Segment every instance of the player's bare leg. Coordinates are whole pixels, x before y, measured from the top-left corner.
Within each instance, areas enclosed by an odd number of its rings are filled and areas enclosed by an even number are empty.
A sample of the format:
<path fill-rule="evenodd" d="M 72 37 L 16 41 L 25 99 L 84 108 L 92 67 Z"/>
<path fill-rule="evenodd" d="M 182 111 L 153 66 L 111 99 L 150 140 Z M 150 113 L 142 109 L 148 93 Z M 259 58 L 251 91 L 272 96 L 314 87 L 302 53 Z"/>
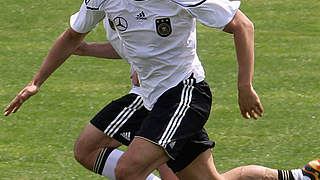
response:
<path fill-rule="evenodd" d="M 214 164 L 212 156 L 210 150 L 208 150 L 198 156 L 193 162 L 184 169 L 177 173 L 178 179 L 189 180 L 204 180 L 208 179 L 221 180 L 320 180 L 320 158 L 309 162 L 304 168 L 300 169 L 284 170 L 274 169 L 256 165 L 241 166 L 226 172 L 220 175 L 216 170 Z"/>
<path fill-rule="evenodd" d="M 316 159 L 316 160 L 311 161 L 304 167 L 306 168 L 299 169 L 285 170 L 281 170 L 273 169 L 261 166 L 255 165 L 244 166 L 238 167 L 227 172 L 221 175 L 226 179 L 229 180 L 320 180 L 320 159 Z"/>
<path fill-rule="evenodd" d="M 162 164 L 164 165 L 161 165 L 158 169 L 161 179 L 166 180 L 179 180 L 179 179 L 173 172 L 166 164 Z"/>
<path fill-rule="evenodd" d="M 111 179 L 115 179 L 115 173 L 114 171 L 116 167 L 118 161 L 122 155 L 124 151 L 117 150 L 116 147 L 119 147 L 121 144 L 114 139 L 106 135 L 98 129 L 89 123 L 84 129 L 78 138 L 75 144 L 74 150 L 74 154 L 77 161 L 85 167 L 90 170 Z M 160 168 L 161 174 L 165 174 L 166 180 L 174 180 L 175 175 L 173 173 L 166 165 L 161 165 L 166 168 Z M 152 174 L 148 174 L 146 180 L 159 180 L 159 178 Z"/>
<path fill-rule="evenodd" d="M 144 139 L 139 137 L 135 137 L 124 154 L 123 155 L 118 162 L 115 172 L 117 180 L 144 180 L 147 176 L 149 174 L 155 169 L 166 162 L 169 158 L 163 149 L 163 148 Z"/>
<path fill-rule="evenodd" d="M 85 167 L 90 170 L 93 170 L 94 165 L 97 158 L 102 149 L 107 148 L 105 147 L 114 148 L 120 147 L 121 143 L 106 135 L 98 129 L 91 124 L 89 123 L 83 130 L 81 134 L 79 136 L 74 146 L 74 155 L 76 160 Z"/>
<path fill-rule="evenodd" d="M 130 145 L 126 152 L 121 158 L 116 169 L 116 174 L 117 180 L 127 180 L 131 179 L 140 180 L 144 179 L 147 174 L 153 171 L 157 167 L 169 159 L 167 155 L 161 147 L 148 141 L 138 137 L 136 137 Z M 218 174 L 213 163 L 212 158 L 211 151 L 207 150 L 201 154 L 187 167 L 181 171 L 177 174 L 178 178 L 184 180 L 223 180 L 222 176 Z"/>
<path fill-rule="evenodd" d="M 226 172 L 227 173 L 222 174 L 223 177 L 228 180 L 277 180 L 278 178 L 278 173 L 276 169 L 272 169 L 260 166 L 254 165 L 251 165 L 247 166 L 241 166 Z"/>
<path fill-rule="evenodd" d="M 182 180 L 230 180 L 228 179 L 224 179 L 217 171 L 214 164 L 212 155 L 210 149 L 209 149 L 199 155 L 194 161 L 185 168 L 179 172 L 177 174 L 178 178 Z"/>

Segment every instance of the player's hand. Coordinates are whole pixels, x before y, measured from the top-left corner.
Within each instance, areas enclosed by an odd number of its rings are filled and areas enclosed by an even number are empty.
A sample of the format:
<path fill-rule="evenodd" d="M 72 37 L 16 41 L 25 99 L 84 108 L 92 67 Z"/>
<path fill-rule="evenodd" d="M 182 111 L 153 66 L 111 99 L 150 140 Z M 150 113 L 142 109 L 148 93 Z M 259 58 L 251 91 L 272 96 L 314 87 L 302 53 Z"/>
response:
<path fill-rule="evenodd" d="M 137 73 L 135 70 L 131 75 L 130 77 L 132 81 L 132 84 L 135 86 L 139 87 L 140 85 Z"/>
<path fill-rule="evenodd" d="M 238 103 L 239 101 L 240 110 L 243 117 L 249 119 L 251 118 L 258 119 L 258 117 L 262 117 L 264 112 L 263 107 L 257 94 L 254 90 L 252 86 L 248 87 L 243 87 L 239 88 Z"/>
<path fill-rule="evenodd" d="M 87 42 L 83 40 L 79 46 L 73 53 L 73 54 L 81 56 L 84 56 L 86 53 L 85 52 L 87 48 L 88 44 Z"/>
<path fill-rule="evenodd" d="M 12 112 L 13 113 L 17 112 L 18 110 L 24 102 L 39 91 L 39 87 L 33 84 L 34 83 L 29 83 L 25 88 L 21 90 L 19 94 L 12 100 L 10 104 L 6 107 L 4 115 L 7 116 Z"/>

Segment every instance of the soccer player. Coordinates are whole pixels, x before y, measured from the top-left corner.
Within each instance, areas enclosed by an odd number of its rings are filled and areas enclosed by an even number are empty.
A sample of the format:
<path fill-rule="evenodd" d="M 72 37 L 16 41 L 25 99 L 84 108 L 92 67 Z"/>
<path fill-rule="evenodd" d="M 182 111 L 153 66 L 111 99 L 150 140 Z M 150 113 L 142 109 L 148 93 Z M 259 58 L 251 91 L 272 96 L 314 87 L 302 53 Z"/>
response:
<path fill-rule="evenodd" d="M 254 166 L 254 165 L 239 167 L 221 175 L 226 179 L 256 179 L 260 177 L 262 179 L 277 179 L 276 173 L 278 173 L 278 179 L 290 179 L 294 178 L 301 180 L 310 178 L 310 180 L 319 180 L 320 168 L 320 159 L 309 162 L 304 169 L 299 169 L 290 171 L 286 170 L 275 170 L 267 168 L 260 166 Z M 112 54 L 116 54 L 119 50 L 119 46 L 113 45 L 112 47 L 111 43 L 90 43 L 82 42 L 81 46 L 77 50 L 75 54 L 83 56 L 92 56 L 102 58 L 113 58 L 118 57 Z M 162 171 L 160 171 L 160 175 L 162 175 L 162 179 L 175 179 L 178 177 L 173 176 L 172 172 L 167 170 L 167 166 L 161 166 Z M 139 83 L 137 79 L 136 72 L 131 76 L 134 83 L 132 84 L 138 85 L 132 87 L 139 89 Z M 118 47 L 118 51 L 116 51 L 112 48 L 113 46 Z M 304 175 L 305 177 L 301 176 Z"/>
<path fill-rule="evenodd" d="M 117 180 L 131 179 L 138 180 L 144 179 L 155 169 L 166 162 L 169 167 L 175 172 L 180 179 L 204 180 L 209 179 L 263 179 L 306 179 L 302 170 L 281 171 L 258 166 L 239 167 L 221 175 L 216 171 L 210 149 L 215 145 L 209 138 L 203 127 L 207 120 L 211 109 L 211 90 L 204 80 L 205 76 L 201 65 L 193 63 L 198 57 L 196 51 L 196 20 L 208 26 L 233 34 L 238 63 L 238 95 L 240 110 L 243 117 L 256 119 L 263 114 L 263 109 L 258 96 L 252 86 L 252 80 L 254 65 L 254 32 L 253 23 L 238 9 L 241 2 L 224 0 L 204 0 L 196 2 L 188 0 L 85 0 L 80 9 L 79 14 L 74 24 L 61 35 L 53 46 L 33 80 L 18 95 L 9 105 L 6 109 L 5 115 L 16 112 L 25 100 L 38 91 L 40 86 L 71 54 L 79 45 L 87 33 L 95 27 L 105 16 L 113 22 L 119 36 L 123 50 L 138 74 L 144 106 L 150 111 L 144 119 L 135 136 L 128 148 L 118 161 L 115 172 Z"/>
<path fill-rule="evenodd" d="M 75 144 L 75 158 L 84 166 L 91 170 L 108 178 L 115 180 L 114 170 L 123 152 L 115 148 L 123 144 L 128 146 L 132 140 L 136 132 L 135 131 L 140 125 L 148 112 L 142 105 L 142 99 L 136 72 L 134 72 L 131 67 L 132 89 L 128 94 L 117 100 L 113 101 L 104 108 L 96 116 L 83 130 Z M 130 64 L 124 53 L 122 53 L 120 40 L 115 30 L 110 27 L 114 27 L 113 23 L 106 18 L 103 22 L 106 30 L 109 43 L 87 43 L 83 41 L 74 54 L 85 56 L 92 56 L 101 58 L 116 59 L 123 58 Z M 171 170 L 164 164 L 158 168 L 161 178 L 165 180 L 178 180 Z M 71 17 L 70 24 L 72 25 L 77 17 L 78 13 Z M 146 179 L 158 179 L 152 173 Z"/>

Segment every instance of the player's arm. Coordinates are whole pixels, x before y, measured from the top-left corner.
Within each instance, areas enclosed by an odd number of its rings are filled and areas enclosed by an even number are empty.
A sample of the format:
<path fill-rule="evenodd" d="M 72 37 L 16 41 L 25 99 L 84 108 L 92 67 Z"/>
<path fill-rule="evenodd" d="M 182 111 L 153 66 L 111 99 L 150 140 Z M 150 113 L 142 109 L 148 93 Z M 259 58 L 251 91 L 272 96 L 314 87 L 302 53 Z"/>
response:
<path fill-rule="evenodd" d="M 82 41 L 80 46 L 76 49 L 74 53 L 75 55 L 84 56 L 89 56 L 101 58 L 114 59 L 121 59 L 120 55 L 119 55 L 110 42 L 106 43 L 107 42 L 90 42 Z M 139 87 L 140 85 L 138 78 L 137 72 L 135 71 L 133 71 L 133 72 L 130 76 L 133 85 Z"/>
<path fill-rule="evenodd" d="M 238 10 L 234 17 L 232 21 L 225 26 L 224 31 L 233 34 L 238 63 L 238 94 L 239 92 L 238 98 L 241 114 L 246 118 L 252 118 L 257 119 L 258 117 L 263 115 L 263 108 L 258 96 L 254 90 L 252 84 L 252 79 L 254 72 L 254 26 L 252 22 L 239 10 Z"/>
<path fill-rule="evenodd" d="M 100 58 L 115 59 L 121 59 L 121 58 L 114 48 L 110 42 L 90 42 L 82 41 L 80 46 L 78 47 L 74 53 L 75 54 L 81 56 L 91 56 Z"/>
<path fill-rule="evenodd" d="M 60 35 L 53 45 L 47 56 L 45 58 L 40 68 L 30 83 L 23 89 L 19 93 L 11 102 L 5 110 L 4 116 L 8 116 L 11 112 L 15 113 L 27 99 L 38 92 L 43 82 L 63 63 L 75 50 L 79 45 L 84 38 L 87 33 L 79 33 L 70 28 L 69 28 Z"/>
<path fill-rule="evenodd" d="M 192 1 L 174 0 L 177 3 L 184 8 L 194 17 L 203 24 L 209 27 L 220 29 L 233 34 L 239 67 L 238 77 L 239 103 L 241 114 L 246 118 L 254 118 L 256 119 L 263 114 L 263 109 L 258 96 L 255 92 L 252 86 L 252 78 L 254 70 L 254 28 L 252 23 L 239 9 L 240 1 L 223 1 L 211 0 L 201 1 L 201 3 L 192 3 Z"/>

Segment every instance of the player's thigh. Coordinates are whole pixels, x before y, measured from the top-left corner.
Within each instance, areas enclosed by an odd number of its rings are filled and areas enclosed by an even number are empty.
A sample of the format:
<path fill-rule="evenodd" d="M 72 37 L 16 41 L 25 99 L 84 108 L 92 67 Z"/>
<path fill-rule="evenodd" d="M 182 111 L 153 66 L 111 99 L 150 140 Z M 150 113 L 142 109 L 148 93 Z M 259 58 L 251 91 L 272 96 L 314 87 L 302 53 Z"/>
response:
<path fill-rule="evenodd" d="M 148 114 L 148 110 L 144 108 L 143 103 L 142 97 L 136 94 L 128 94 L 118 99 L 113 101 L 103 108 L 90 122 L 93 125 L 102 132 L 108 136 L 118 141 L 123 144 L 128 146 L 133 139 L 137 131 L 140 127 L 144 119 Z"/>
<path fill-rule="evenodd" d="M 94 126 L 90 123 L 88 123 L 79 136 L 75 144 L 75 153 L 82 154 L 87 154 L 93 151 L 106 147 L 117 147 L 121 145 L 119 142 L 103 133 L 103 132 Z"/>
<path fill-rule="evenodd" d="M 161 165 L 165 163 L 169 158 L 161 146 L 155 144 L 143 138 L 139 137 L 135 137 L 133 141 L 131 143 L 126 151 L 119 160 L 117 170 L 121 172 L 125 172 L 129 174 L 133 173 L 134 174 L 142 174 L 146 175 L 150 174 L 153 170 L 157 168 Z"/>
<path fill-rule="evenodd" d="M 223 178 L 217 171 L 214 164 L 212 155 L 210 149 L 208 149 L 202 153 L 193 161 L 185 168 L 177 173 L 178 178 L 184 180 L 223 180 Z"/>
<path fill-rule="evenodd" d="M 74 156 L 77 161 L 85 167 L 91 171 L 97 158 L 102 148 L 109 147 L 117 147 L 121 145 L 120 143 L 104 134 L 101 130 L 97 129 L 96 127 L 89 123 L 83 130 L 77 140 L 75 144 L 74 151 Z"/>
<path fill-rule="evenodd" d="M 135 94 L 128 94 L 118 99 L 113 101 L 104 107 L 90 122 L 84 129 L 81 133 L 75 145 L 76 154 L 87 154 L 95 150 L 106 147 L 117 147 L 122 144 L 129 145 L 134 136 L 136 131 L 140 125 L 147 112 L 143 106 L 142 97 Z"/>

